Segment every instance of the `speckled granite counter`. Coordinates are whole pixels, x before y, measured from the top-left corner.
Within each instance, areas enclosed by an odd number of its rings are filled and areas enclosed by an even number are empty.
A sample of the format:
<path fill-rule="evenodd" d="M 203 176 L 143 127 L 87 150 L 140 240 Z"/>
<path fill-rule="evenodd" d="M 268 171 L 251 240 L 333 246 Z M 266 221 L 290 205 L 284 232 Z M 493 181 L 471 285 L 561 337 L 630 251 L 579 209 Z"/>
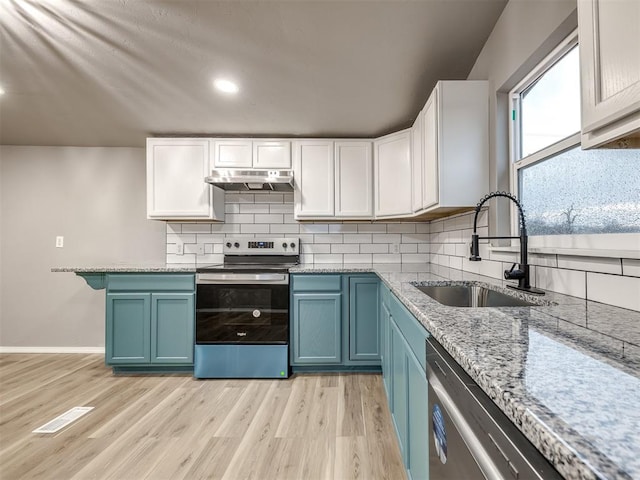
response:
<path fill-rule="evenodd" d="M 503 290 L 506 282 L 429 264 L 399 264 L 347 265 L 316 264 L 295 266 L 290 273 L 376 273 L 400 300 L 472 377 L 514 423 L 567 479 L 640 479 L 640 313 L 549 292 L 543 297 L 545 305 L 532 307 L 458 308 L 444 306 L 417 290 L 414 285 L 431 284 L 446 281 L 483 282 Z M 196 265 L 120 265 L 100 267 L 56 268 L 51 271 L 85 273 L 144 272 L 195 272 Z"/>
<path fill-rule="evenodd" d="M 414 285 L 435 284 L 442 281 L 483 282 L 504 290 L 504 282 L 434 265 L 305 265 L 292 269 L 291 273 L 341 273 L 376 272 L 399 299 L 458 362 L 554 466 L 568 479 L 640 479 L 640 313 L 549 292 L 542 298 L 548 305 L 531 307 L 473 308 L 455 308 L 442 305 L 416 289 Z"/>
<path fill-rule="evenodd" d="M 178 272 L 187 273 L 195 273 L 196 268 L 196 264 L 111 264 L 113 265 L 93 266 L 69 267 L 55 267 L 50 270 L 54 272 L 91 273 L 164 273 Z"/>

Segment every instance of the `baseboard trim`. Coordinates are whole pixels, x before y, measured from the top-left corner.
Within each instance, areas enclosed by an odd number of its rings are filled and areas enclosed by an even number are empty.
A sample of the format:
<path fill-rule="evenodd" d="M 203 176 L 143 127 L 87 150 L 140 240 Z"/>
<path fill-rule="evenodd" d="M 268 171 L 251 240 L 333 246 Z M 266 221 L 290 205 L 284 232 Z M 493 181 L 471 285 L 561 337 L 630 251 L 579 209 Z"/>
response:
<path fill-rule="evenodd" d="M 105 354 L 105 347 L 51 347 L 7 346 L 0 346 L 0 353 L 18 353 L 41 354 L 67 354 L 71 353 L 86 354 Z"/>

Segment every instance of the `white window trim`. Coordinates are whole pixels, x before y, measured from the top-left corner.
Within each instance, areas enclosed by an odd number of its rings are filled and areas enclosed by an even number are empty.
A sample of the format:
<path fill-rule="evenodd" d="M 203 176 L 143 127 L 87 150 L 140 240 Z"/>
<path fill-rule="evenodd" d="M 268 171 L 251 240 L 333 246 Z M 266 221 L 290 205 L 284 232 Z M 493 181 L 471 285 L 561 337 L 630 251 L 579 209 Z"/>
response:
<path fill-rule="evenodd" d="M 527 75 L 509 92 L 509 108 L 515 111 L 515 121 L 512 115 L 509 128 L 510 192 L 516 192 L 519 199 L 518 180 L 518 171 L 522 168 L 529 166 L 561 152 L 580 145 L 580 132 L 568 137 L 522 159 L 518 159 L 520 150 L 520 140 L 516 126 L 521 121 L 520 100 L 520 93 L 538 79 L 562 57 L 578 43 L 578 34 L 576 30 L 568 36 Z M 534 253 L 608 257 L 619 258 L 640 258 L 640 234 L 634 233 L 621 234 L 561 235 L 529 236 L 529 250 Z M 512 203 L 510 211 L 511 221 L 511 234 L 515 236 L 519 235 L 519 225 L 517 208 Z M 493 250 L 509 250 L 509 247 L 494 247 Z M 517 246 L 518 240 L 513 240 L 512 245 Z"/>

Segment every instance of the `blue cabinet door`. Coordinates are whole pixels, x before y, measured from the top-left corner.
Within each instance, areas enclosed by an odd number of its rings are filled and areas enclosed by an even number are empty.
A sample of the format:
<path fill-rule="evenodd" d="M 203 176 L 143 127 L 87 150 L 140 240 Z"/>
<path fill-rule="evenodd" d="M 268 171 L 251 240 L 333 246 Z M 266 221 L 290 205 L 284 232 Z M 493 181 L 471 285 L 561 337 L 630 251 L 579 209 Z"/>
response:
<path fill-rule="evenodd" d="M 379 280 L 375 277 L 349 277 L 349 360 L 373 361 L 379 364 L 380 358 L 380 327 L 378 318 L 379 312 L 378 306 L 379 302 Z"/>
<path fill-rule="evenodd" d="M 392 379 L 391 377 L 392 415 L 397 433 L 400 448 L 406 468 L 408 457 L 408 451 L 407 446 L 408 440 L 407 436 L 408 428 L 408 390 L 407 385 L 408 381 L 407 374 L 407 348 L 401 333 L 391 317 L 390 341 L 391 357 Z"/>
<path fill-rule="evenodd" d="M 195 295 L 191 293 L 152 293 L 151 298 L 151 362 L 155 364 L 193 364 L 194 338 L 194 301 Z"/>
<path fill-rule="evenodd" d="M 383 381 L 387 396 L 390 408 L 392 408 L 391 381 L 392 375 L 391 363 L 390 331 L 391 327 L 389 310 L 385 304 L 381 302 L 380 307 L 380 322 L 381 344 L 381 353 L 382 367 Z"/>
<path fill-rule="evenodd" d="M 408 472 L 411 480 L 428 480 L 429 475 L 428 464 L 429 455 L 428 450 L 429 437 L 428 385 L 424 370 L 413 354 L 409 351 L 408 356 L 408 432 Z"/>
<path fill-rule="evenodd" d="M 105 337 L 106 351 L 106 363 L 110 365 L 127 364 L 141 364 L 150 362 L 150 322 L 151 314 L 150 310 L 151 300 L 151 295 L 142 293 L 109 293 L 106 297 L 106 333 Z"/>
<path fill-rule="evenodd" d="M 324 293 L 320 294 L 308 293 L 293 293 L 293 300 L 291 332 L 292 356 L 292 364 L 296 365 L 313 364 L 339 364 L 342 360 L 341 350 L 342 338 L 341 332 L 342 326 L 342 293 Z"/>

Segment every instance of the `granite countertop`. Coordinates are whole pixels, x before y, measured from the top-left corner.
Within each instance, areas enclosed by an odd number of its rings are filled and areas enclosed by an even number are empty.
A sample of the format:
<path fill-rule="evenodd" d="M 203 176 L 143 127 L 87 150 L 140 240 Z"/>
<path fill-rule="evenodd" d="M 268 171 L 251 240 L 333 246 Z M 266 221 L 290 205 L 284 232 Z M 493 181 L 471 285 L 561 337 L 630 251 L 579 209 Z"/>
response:
<path fill-rule="evenodd" d="M 99 265 L 86 266 L 66 267 L 55 267 L 51 268 L 51 272 L 70 272 L 79 274 L 86 273 L 169 273 L 174 272 L 191 273 L 195 273 L 196 269 L 196 265 L 191 263 L 189 264 L 121 264 Z"/>
<path fill-rule="evenodd" d="M 528 307 L 456 308 L 442 305 L 418 290 L 415 285 L 436 285 L 443 282 L 482 283 L 514 295 L 516 291 L 504 288 L 507 282 L 430 264 L 320 264 L 308 265 L 304 264 L 291 269 L 290 273 L 376 273 L 425 328 L 470 375 L 512 421 L 566 479 L 640 479 L 640 313 L 551 292 L 541 297 L 543 305 Z M 157 272 L 168 271 L 195 272 L 195 265 L 166 265 L 155 268 L 148 266 L 75 269 L 56 269 L 51 271 L 94 272 Z"/>

